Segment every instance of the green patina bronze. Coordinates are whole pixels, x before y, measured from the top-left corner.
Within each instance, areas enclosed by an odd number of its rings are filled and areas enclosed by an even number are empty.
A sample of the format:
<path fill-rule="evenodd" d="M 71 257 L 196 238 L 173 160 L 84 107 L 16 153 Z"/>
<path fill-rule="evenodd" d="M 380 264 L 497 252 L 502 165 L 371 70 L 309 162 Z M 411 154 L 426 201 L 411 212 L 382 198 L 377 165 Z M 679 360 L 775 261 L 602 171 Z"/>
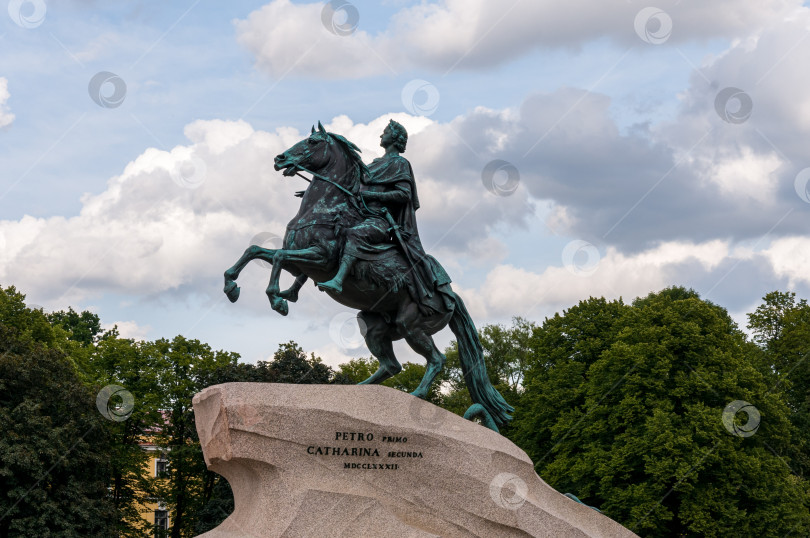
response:
<path fill-rule="evenodd" d="M 362 161 L 357 147 L 341 135 L 327 132 L 320 123 L 309 136 L 275 158 L 275 168 L 288 177 L 304 172 L 312 176 L 308 188 L 296 195 L 302 198 L 298 214 L 288 223 L 281 250 L 250 246 L 236 263 L 225 272 L 225 293 L 233 303 L 239 298 L 239 289 L 234 282 L 250 260 L 259 259 L 272 263 L 270 282 L 266 290 L 272 308 L 283 315 L 288 313 L 288 303 L 297 301 L 299 290 L 310 277 L 319 288 L 342 305 L 359 310 L 358 318 L 368 348 L 379 361 L 379 369 L 361 384 L 380 383 L 400 372 L 402 368 L 393 351 L 392 342 L 402 338 L 427 361 L 426 373 L 413 395 L 424 399 L 446 360 L 433 341 L 432 335 L 449 325 L 457 340 L 463 374 L 474 405 L 466 415 L 495 430 L 510 420 L 513 409 L 489 381 L 477 332 L 461 298 L 452 291 L 450 278 L 437 260 L 425 252 L 419 237 L 415 215 L 419 202 L 411 164 L 401 155 L 407 145 L 407 133 L 403 126 L 392 120 L 380 138 L 386 155 L 367 165 Z M 295 276 L 295 283 L 287 290 L 280 290 L 279 279 L 282 268 Z"/>

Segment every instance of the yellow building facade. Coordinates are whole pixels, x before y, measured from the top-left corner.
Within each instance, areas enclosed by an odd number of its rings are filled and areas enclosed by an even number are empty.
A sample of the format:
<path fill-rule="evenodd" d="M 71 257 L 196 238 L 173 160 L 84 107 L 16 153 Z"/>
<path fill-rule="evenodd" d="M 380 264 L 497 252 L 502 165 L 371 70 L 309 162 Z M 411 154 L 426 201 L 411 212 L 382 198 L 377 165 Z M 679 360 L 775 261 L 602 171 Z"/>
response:
<path fill-rule="evenodd" d="M 139 511 L 145 519 L 154 530 L 154 536 L 157 538 L 168 536 L 168 531 L 170 527 L 170 517 L 169 512 L 164 504 L 158 499 L 154 498 L 139 507 Z M 149 442 L 142 442 L 139 446 L 149 454 L 144 471 L 148 476 L 159 479 L 168 470 L 167 466 L 166 449 Z"/>

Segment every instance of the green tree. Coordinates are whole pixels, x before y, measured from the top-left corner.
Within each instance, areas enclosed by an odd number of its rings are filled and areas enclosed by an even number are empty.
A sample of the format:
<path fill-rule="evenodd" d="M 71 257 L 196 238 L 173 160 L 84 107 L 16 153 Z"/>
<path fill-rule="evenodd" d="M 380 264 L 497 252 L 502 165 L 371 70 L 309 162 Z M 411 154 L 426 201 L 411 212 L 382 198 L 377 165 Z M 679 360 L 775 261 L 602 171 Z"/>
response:
<path fill-rule="evenodd" d="M 0 322 L 9 327 L 17 330 L 17 338 L 21 341 L 32 341 L 37 342 L 46 347 L 67 351 L 67 335 L 64 330 L 53 327 L 41 308 L 33 309 L 26 306 L 25 295 L 17 291 L 13 285 L 6 288 L 0 288 Z"/>
<path fill-rule="evenodd" d="M 308 358 L 303 350 L 295 342 L 291 341 L 280 345 L 271 362 L 267 363 L 259 362 L 258 368 L 268 368 L 273 375 L 273 382 L 299 384 L 327 384 L 333 380 L 334 372 L 317 357 L 313 354 Z"/>
<path fill-rule="evenodd" d="M 620 300 L 614 301 L 592 297 L 571 308 L 546 319 L 542 326 L 535 329 L 531 340 L 530 365 L 526 371 L 524 381 L 524 399 L 516 407 L 515 416 L 510 437 L 527 452 L 538 470 L 543 469 L 553 457 L 553 450 L 558 442 L 566 442 L 566 434 L 554 434 L 551 427 L 558 422 L 561 413 L 572 413 L 586 409 L 587 386 L 586 381 L 588 370 L 616 340 L 624 317 L 631 309 Z M 573 490 L 578 495 L 582 494 L 581 490 Z"/>
<path fill-rule="evenodd" d="M 774 291 L 765 295 L 763 302 L 749 317 L 749 328 L 753 332 L 755 341 L 760 345 L 762 370 L 768 374 L 774 390 L 784 394 L 791 412 L 791 420 L 797 431 L 794 441 L 789 448 L 789 455 L 794 471 L 799 475 L 805 477 L 810 473 L 810 307 L 805 299 L 795 301 L 795 293 Z"/>
<path fill-rule="evenodd" d="M 82 384 L 72 364 L 60 350 L 46 348 L 32 337 L 40 334 L 48 342 L 52 336 L 41 322 L 43 315 L 19 310 L 15 314 L 15 326 L 6 326 L 4 317 L 0 324 L 0 537 L 29 537 L 58 536 L 62 537 L 109 536 L 114 534 L 114 511 L 108 495 L 109 458 L 108 453 L 110 442 L 103 418 L 96 408 L 95 394 Z M 20 322 L 23 317 L 33 321 L 33 327 Z"/>
<path fill-rule="evenodd" d="M 763 536 L 806 535 L 810 530 L 807 494 L 801 481 L 776 454 L 785 452 L 791 442 L 791 426 L 783 396 L 770 390 L 766 379 L 754 365 L 755 350 L 723 309 L 702 299 L 692 290 L 670 288 L 635 301 L 631 307 L 592 298 L 558 317 L 546 321 L 538 333 L 538 354 L 528 374 L 514 437 L 532 456 L 539 474 L 558 490 L 575 492 L 586 503 L 600 507 L 606 514 L 643 536 Z M 763 417 L 754 435 L 738 436 L 723 423 L 725 406 L 740 399 L 753 404 Z M 747 418 L 746 413 L 731 414 L 737 427 Z"/>
<path fill-rule="evenodd" d="M 769 349 L 780 342 L 785 327 L 791 324 L 790 315 L 797 309 L 807 307 L 806 300 L 801 300 L 798 305 L 795 300 L 795 293 L 774 291 L 767 294 L 763 298 L 763 303 L 752 313 L 748 314 L 749 323 L 748 327 L 753 331 L 755 342 Z"/>
<path fill-rule="evenodd" d="M 97 389 L 111 384 L 123 387 L 134 397 L 134 406 L 127 420 L 110 422 L 108 426 L 111 442 L 109 453 L 111 461 L 110 493 L 117 515 L 117 535 L 124 537 L 139 537 L 154 536 L 154 531 L 138 509 L 156 496 L 154 476 L 145 472 L 152 455 L 143 449 L 142 444 L 150 441 L 163 422 L 160 408 L 162 403 L 159 386 L 160 371 L 153 366 L 148 344 L 120 338 L 111 333 L 91 347 L 91 352 L 88 362 L 88 376 Z"/>
<path fill-rule="evenodd" d="M 365 358 L 363 357 L 351 359 L 349 362 L 340 364 L 338 368 L 338 373 L 347 379 L 350 383 L 355 384 L 362 382 L 373 374 L 378 367 L 379 363 L 373 356 Z"/>
<path fill-rule="evenodd" d="M 67 331 L 69 339 L 76 342 L 85 347 L 94 344 L 102 332 L 99 316 L 89 311 L 84 311 L 79 314 L 70 307 L 67 311 L 60 311 L 47 314 L 46 317 L 51 324 L 58 325 Z"/>

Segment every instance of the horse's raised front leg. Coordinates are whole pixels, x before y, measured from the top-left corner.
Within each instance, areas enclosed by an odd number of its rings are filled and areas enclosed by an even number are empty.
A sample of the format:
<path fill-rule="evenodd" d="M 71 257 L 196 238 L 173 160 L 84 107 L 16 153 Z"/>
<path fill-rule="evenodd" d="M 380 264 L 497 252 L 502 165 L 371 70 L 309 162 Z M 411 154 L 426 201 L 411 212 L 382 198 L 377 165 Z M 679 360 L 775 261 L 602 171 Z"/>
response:
<path fill-rule="evenodd" d="M 292 285 L 286 290 L 279 292 L 278 296 L 291 302 L 297 302 L 298 298 L 298 293 L 302 287 L 308 279 L 307 275 L 302 274 L 297 277 Z"/>
<path fill-rule="evenodd" d="M 329 261 L 326 257 L 324 250 L 319 247 L 311 247 L 306 249 L 294 250 L 287 250 L 279 249 L 274 252 L 272 262 L 273 265 L 269 284 L 266 290 L 266 293 L 273 309 L 283 315 L 287 315 L 289 310 L 287 301 L 282 295 L 280 291 L 279 280 L 281 271 L 285 263 L 305 263 L 316 266 L 325 266 Z M 290 289 L 295 288 L 295 284 Z"/>
<path fill-rule="evenodd" d="M 240 289 L 235 282 L 241 272 L 248 263 L 254 259 L 263 259 L 272 263 L 272 258 L 275 252 L 275 249 L 267 249 L 254 245 L 247 248 L 243 254 L 233 266 L 225 271 L 224 276 L 225 282 L 223 290 L 231 302 L 236 302 L 239 296 Z"/>

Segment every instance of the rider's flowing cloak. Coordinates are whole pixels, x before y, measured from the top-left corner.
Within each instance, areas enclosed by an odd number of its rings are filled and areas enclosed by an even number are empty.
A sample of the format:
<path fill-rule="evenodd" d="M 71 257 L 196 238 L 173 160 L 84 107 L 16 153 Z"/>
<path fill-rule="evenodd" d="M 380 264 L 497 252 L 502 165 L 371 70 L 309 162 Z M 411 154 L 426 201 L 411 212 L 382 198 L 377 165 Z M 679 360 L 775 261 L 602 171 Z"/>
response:
<path fill-rule="evenodd" d="M 413 270 L 419 277 L 413 279 L 414 285 L 410 291 L 418 303 L 424 307 L 436 290 L 441 293 L 447 307 L 451 307 L 452 302 L 449 286 L 451 279 L 437 260 L 425 252 L 418 233 L 415 211 L 420 207 L 412 168 L 408 160 L 399 155 L 390 155 L 374 160 L 368 167 L 370 173 L 366 182 L 366 188 L 371 191 L 384 192 L 400 191 L 408 194 L 408 202 L 401 204 L 386 204 L 399 228 L 403 241 L 403 247 L 407 250 L 406 258 L 413 262 Z"/>

